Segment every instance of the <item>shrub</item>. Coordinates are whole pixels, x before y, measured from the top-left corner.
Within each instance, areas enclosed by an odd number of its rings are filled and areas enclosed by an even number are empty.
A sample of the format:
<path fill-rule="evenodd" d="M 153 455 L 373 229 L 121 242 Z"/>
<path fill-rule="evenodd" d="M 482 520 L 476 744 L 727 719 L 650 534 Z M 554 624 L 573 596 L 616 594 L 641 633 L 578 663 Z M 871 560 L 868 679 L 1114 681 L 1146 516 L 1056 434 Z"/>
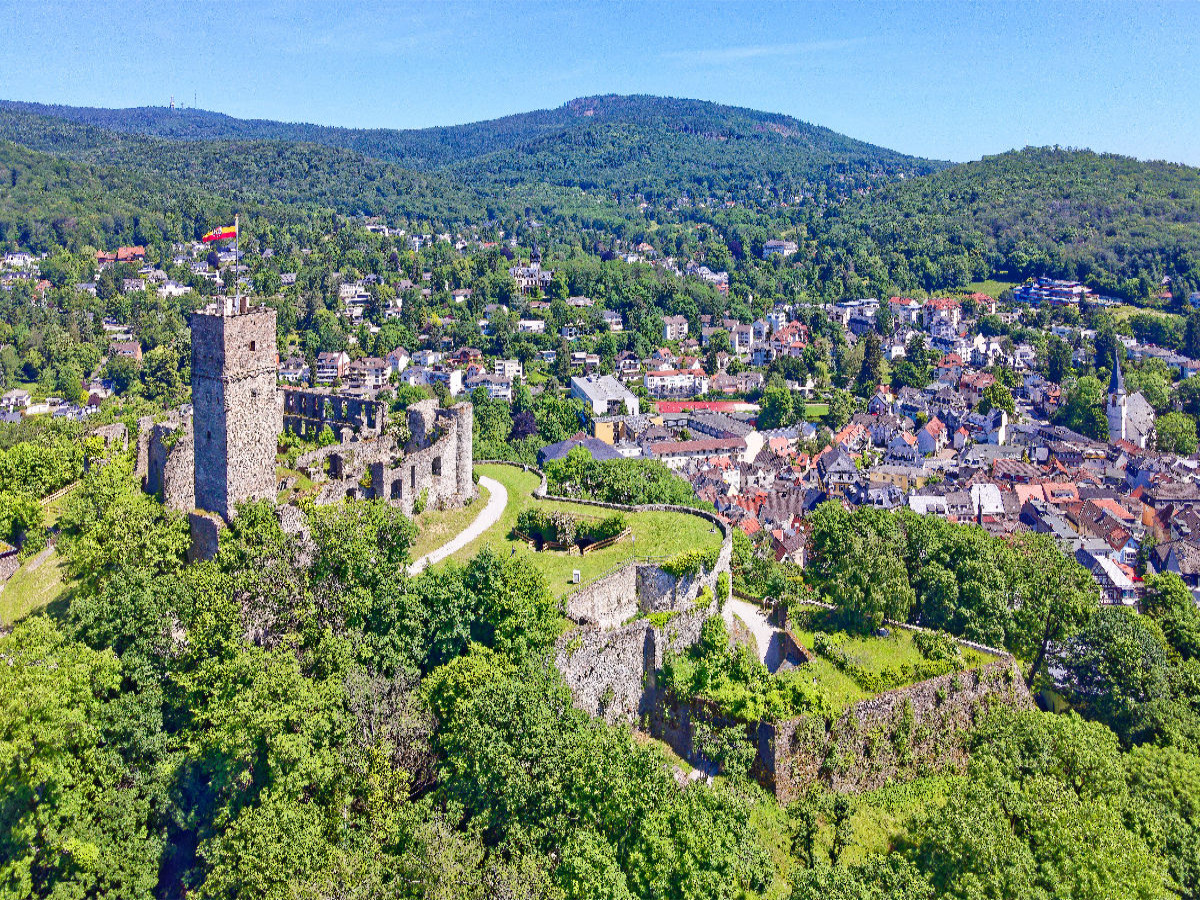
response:
<path fill-rule="evenodd" d="M 570 514 L 560 510 L 554 510 L 549 513 L 548 520 L 554 532 L 554 541 L 567 547 L 574 546 L 577 541 L 578 521 Z"/>
<path fill-rule="evenodd" d="M 660 569 L 677 578 L 696 574 L 702 569 L 710 570 L 715 567 L 719 551 L 718 547 L 710 549 L 695 549 L 682 552 L 659 564 Z"/>
<path fill-rule="evenodd" d="M 519 512 L 516 523 L 516 530 L 529 537 L 536 540 L 547 540 L 547 535 L 552 533 L 550 522 L 543 510 L 537 507 L 528 507 Z"/>
<path fill-rule="evenodd" d="M 428 489 L 423 489 L 414 502 L 413 509 L 413 515 L 419 515 L 424 512 L 428 504 Z"/>
<path fill-rule="evenodd" d="M 961 651 L 959 645 L 948 635 L 938 632 L 916 632 L 913 636 L 913 643 L 916 648 L 928 661 L 957 661 L 961 659 Z"/>
<path fill-rule="evenodd" d="M 619 536 L 626 528 L 626 517 L 621 513 L 615 513 L 598 521 L 587 521 L 579 523 L 577 531 L 578 541 L 582 544 L 598 543 Z"/>
<path fill-rule="evenodd" d="M 665 627 L 671 619 L 679 613 L 676 611 L 669 610 L 652 613 L 646 616 L 647 619 L 653 627 L 660 629 Z"/>

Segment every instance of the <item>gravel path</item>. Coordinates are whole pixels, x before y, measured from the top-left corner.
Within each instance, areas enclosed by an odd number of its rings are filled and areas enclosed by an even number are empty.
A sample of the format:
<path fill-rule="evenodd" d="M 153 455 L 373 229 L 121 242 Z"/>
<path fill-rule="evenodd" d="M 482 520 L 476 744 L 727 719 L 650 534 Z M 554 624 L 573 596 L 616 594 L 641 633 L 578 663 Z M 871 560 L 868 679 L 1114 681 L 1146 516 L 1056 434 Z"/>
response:
<path fill-rule="evenodd" d="M 479 483 L 491 492 L 488 502 L 483 510 L 469 526 L 445 544 L 409 565 L 408 570 L 409 575 L 416 575 L 428 566 L 437 563 L 471 543 L 499 520 L 508 502 L 508 494 L 506 488 L 499 482 L 489 477 L 480 475 Z"/>
<path fill-rule="evenodd" d="M 781 643 L 778 630 L 768 622 L 766 611 L 755 604 L 736 598 L 730 598 L 724 609 L 725 620 L 731 624 L 734 616 L 743 622 L 755 637 L 759 658 L 771 672 L 775 672 L 783 661 Z"/>

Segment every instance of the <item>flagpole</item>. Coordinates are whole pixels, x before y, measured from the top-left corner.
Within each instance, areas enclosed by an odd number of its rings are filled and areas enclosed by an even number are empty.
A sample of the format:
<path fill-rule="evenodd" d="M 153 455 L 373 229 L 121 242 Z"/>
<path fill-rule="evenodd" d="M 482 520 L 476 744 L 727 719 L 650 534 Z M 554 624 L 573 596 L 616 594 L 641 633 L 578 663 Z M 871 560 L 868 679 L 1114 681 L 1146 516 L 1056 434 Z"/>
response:
<path fill-rule="evenodd" d="M 235 259 L 234 263 L 235 283 L 235 302 L 234 307 L 235 313 L 240 311 L 240 289 L 239 266 L 240 252 L 239 254 L 240 242 L 240 233 L 239 216 L 235 213 Z"/>

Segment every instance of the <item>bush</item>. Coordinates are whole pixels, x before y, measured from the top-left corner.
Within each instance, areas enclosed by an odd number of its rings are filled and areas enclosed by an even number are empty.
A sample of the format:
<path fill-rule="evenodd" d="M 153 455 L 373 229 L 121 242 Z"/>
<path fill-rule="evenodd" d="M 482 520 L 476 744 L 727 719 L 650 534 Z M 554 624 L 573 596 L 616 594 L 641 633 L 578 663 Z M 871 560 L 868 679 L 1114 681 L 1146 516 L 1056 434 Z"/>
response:
<path fill-rule="evenodd" d="M 711 549 L 695 549 L 682 552 L 659 564 L 659 568 L 677 578 L 694 575 L 703 570 L 710 570 L 715 567 L 719 551 L 718 547 Z"/>
<path fill-rule="evenodd" d="M 577 531 L 577 537 L 580 544 L 584 545 L 598 543 L 619 536 L 626 528 L 626 517 L 621 513 L 615 513 L 596 522 L 588 521 L 579 523 Z"/>
<path fill-rule="evenodd" d="M 578 522 L 571 514 L 560 510 L 554 510 L 549 513 L 548 520 L 554 535 L 553 541 L 566 547 L 576 546 Z"/>
<path fill-rule="evenodd" d="M 938 632 L 916 632 L 913 636 L 913 643 L 916 648 L 928 661 L 961 661 L 961 651 L 959 645 L 948 635 Z"/>
<path fill-rule="evenodd" d="M 546 515 L 540 507 L 530 507 L 520 511 L 516 523 L 516 530 L 530 538 L 540 541 L 548 540 L 547 535 L 552 534 L 552 528 Z"/>

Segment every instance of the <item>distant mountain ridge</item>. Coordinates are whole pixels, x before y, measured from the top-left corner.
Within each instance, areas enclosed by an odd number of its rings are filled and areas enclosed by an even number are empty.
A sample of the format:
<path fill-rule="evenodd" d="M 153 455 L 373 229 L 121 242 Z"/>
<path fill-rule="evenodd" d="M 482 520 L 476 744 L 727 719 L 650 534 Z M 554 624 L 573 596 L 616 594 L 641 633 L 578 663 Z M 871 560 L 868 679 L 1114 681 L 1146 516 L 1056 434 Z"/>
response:
<path fill-rule="evenodd" d="M 205 110 L 152 107 L 117 109 L 63 106 L 0 99 L 0 110 L 52 117 L 117 132 L 179 140 L 268 140 L 299 141 L 346 149 L 413 168 L 436 168 L 498 152 L 518 150 L 525 145 L 604 124 L 620 124 L 705 139 L 762 139 L 784 152 L 814 152 L 855 162 L 871 160 L 883 167 L 918 174 L 943 168 L 947 163 L 916 158 L 862 142 L 788 116 L 694 100 L 655 97 L 608 95 L 575 99 L 555 109 L 533 111 L 475 123 L 419 129 L 358 129 L 257 119 L 241 119 Z"/>

